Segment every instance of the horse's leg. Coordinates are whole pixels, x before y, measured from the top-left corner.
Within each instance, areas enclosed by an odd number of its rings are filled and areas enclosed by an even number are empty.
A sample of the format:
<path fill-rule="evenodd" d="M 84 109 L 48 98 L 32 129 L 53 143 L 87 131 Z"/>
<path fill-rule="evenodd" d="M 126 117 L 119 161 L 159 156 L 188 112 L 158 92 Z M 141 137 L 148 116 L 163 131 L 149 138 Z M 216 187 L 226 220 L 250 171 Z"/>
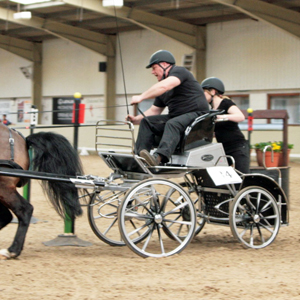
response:
<path fill-rule="evenodd" d="M 0 231 L 3 228 L 12 221 L 13 217 L 11 213 L 4 205 L 0 203 Z"/>
<path fill-rule="evenodd" d="M 6 225 L 10 223 L 13 218 L 13 217 L 11 213 L 4 205 L 0 203 L 0 230 L 6 226 Z M 0 260 L 5 259 L 11 258 L 10 257 L 10 255 L 7 249 L 4 249 L 0 250 Z"/>
<path fill-rule="evenodd" d="M 1 190 L 1 201 L 3 204 L 3 199 L 5 199 L 5 206 L 15 214 L 18 219 L 18 226 L 17 231 L 12 244 L 8 249 L 2 249 L 0 252 L 0 257 L 4 258 L 15 258 L 20 255 L 23 248 L 24 243 L 26 234 L 27 233 L 33 211 L 33 206 L 18 193 L 16 189 L 11 190 L 11 189 L 6 187 L 5 191 Z"/>

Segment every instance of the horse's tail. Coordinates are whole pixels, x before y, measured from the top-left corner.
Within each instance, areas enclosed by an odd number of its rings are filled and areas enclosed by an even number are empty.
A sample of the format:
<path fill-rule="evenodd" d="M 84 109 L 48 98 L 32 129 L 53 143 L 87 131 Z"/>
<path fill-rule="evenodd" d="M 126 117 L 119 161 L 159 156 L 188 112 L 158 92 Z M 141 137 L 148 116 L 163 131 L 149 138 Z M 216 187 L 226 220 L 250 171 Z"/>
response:
<path fill-rule="evenodd" d="M 32 146 L 34 155 L 33 156 L 32 165 L 33 169 L 40 172 L 44 172 L 75 176 L 79 174 L 83 174 L 81 162 L 78 153 L 64 136 L 50 132 L 40 132 L 28 136 L 26 139 L 27 147 Z M 68 183 L 51 181 L 42 181 L 42 185 L 50 201 L 59 215 L 63 217 L 67 214 L 71 219 L 82 214 L 82 210 L 80 205 L 77 188 L 72 183 Z"/>

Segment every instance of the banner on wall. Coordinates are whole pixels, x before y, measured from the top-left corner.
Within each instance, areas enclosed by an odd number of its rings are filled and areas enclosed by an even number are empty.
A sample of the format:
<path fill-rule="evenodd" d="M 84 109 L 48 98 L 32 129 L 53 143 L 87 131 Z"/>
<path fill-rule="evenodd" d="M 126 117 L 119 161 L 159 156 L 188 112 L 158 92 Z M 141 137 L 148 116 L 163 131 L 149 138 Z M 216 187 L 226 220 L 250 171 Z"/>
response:
<path fill-rule="evenodd" d="M 18 100 L 17 103 L 17 122 L 20 123 L 30 123 L 31 114 L 27 114 L 27 112 L 31 112 L 31 100 Z"/>
<path fill-rule="evenodd" d="M 53 114 L 52 115 L 52 124 L 72 124 L 73 109 L 74 99 L 73 97 L 61 97 L 57 98 L 53 98 L 52 105 Z"/>
<path fill-rule="evenodd" d="M 85 97 L 84 100 L 86 113 L 85 114 L 85 124 L 95 124 L 100 120 L 104 119 L 105 109 L 105 107 L 104 98 L 94 97 Z"/>
<path fill-rule="evenodd" d="M 2 118 L 3 114 L 7 114 L 7 119 L 14 124 L 19 123 L 30 123 L 30 114 L 27 113 L 31 111 L 31 100 L 18 99 L 14 99 L 12 100 L 0 100 L 0 121 Z"/>
<path fill-rule="evenodd" d="M 0 103 L 0 120 L 2 119 L 2 115 L 4 114 L 8 114 L 10 112 L 11 108 L 10 104 L 10 100 L 1 100 Z"/>

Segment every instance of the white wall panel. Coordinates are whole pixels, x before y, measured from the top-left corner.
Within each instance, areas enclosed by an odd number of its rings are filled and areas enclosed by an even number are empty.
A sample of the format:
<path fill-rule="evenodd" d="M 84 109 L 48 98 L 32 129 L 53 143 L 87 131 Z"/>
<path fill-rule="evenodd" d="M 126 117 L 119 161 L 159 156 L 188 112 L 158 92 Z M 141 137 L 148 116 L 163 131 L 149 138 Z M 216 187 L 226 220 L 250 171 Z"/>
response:
<path fill-rule="evenodd" d="M 77 44 L 59 39 L 55 39 L 43 42 L 43 96 L 55 96 L 72 95 L 78 91 L 85 95 L 94 94 L 103 94 L 105 91 L 105 73 L 98 72 L 98 66 L 100 61 L 106 61 L 106 57 Z"/>
<path fill-rule="evenodd" d="M 208 25 L 207 30 L 207 75 L 219 77 L 224 81 L 227 90 L 259 90 L 289 88 L 299 88 L 300 68 L 300 39 L 290 35 L 270 25 L 264 23 L 251 20 L 242 20 L 223 23 L 217 23 Z"/>
<path fill-rule="evenodd" d="M 31 79 L 27 79 L 23 74 L 20 69 L 22 67 L 27 67 L 32 65 L 31 62 L 16 55 L 4 50 L 0 49 L 0 75 L 1 91 L 0 98 L 6 98 L 27 97 L 31 97 Z"/>
<path fill-rule="evenodd" d="M 126 86 L 127 93 L 140 93 L 149 88 L 153 84 L 157 82 L 156 78 L 151 74 L 151 70 L 145 68 L 149 61 L 151 55 L 158 50 L 163 49 L 172 52 L 176 60 L 177 65 L 182 65 L 182 56 L 185 54 L 189 54 L 193 52 L 192 48 L 165 36 L 148 30 L 140 30 L 138 31 L 134 31 L 122 33 L 120 35 L 121 52 L 122 56 Z M 124 88 L 122 72 L 120 61 L 118 58 L 117 69 L 117 94 L 124 94 Z M 120 58 L 120 49 L 118 43 L 117 53 Z"/>

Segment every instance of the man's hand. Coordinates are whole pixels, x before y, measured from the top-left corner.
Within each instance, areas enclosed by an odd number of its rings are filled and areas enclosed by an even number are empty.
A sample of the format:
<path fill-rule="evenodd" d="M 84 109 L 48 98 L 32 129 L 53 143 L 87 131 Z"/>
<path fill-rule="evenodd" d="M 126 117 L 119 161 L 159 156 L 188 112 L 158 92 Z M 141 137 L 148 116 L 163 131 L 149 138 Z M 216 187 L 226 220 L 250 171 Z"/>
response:
<path fill-rule="evenodd" d="M 142 98 L 140 95 L 137 95 L 133 96 L 131 101 L 131 105 L 137 104 L 141 102 L 142 102 L 143 99 Z"/>
<path fill-rule="evenodd" d="M 140 116 L 136 116 L 128 115 L 127 114 L 126 121 L 129 121 L 135 125 L 138 125 L 139 124 L 141 119 Z"/>

